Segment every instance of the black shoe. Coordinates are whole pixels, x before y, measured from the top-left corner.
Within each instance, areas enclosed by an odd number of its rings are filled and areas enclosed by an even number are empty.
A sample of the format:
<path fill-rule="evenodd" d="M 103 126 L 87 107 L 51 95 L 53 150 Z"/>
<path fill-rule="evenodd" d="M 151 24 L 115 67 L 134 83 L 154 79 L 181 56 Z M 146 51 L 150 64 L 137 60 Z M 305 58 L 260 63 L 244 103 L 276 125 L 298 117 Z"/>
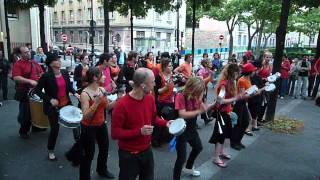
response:
<path fill-rule="evenodd" d="M 231 147 L 232 148 L 239 151 L 242 149 L 241 145 L 237 144 L 233 144 L 232 142 Z"/>
<path fill-rule="evenodd" d="M 25 139 L 29 139 L 30 138 L 29 134 L 25 133 L 27 134 L 22 133 L 18 134 L 20 135 L 20 138 Z"/>
<path fill-rule="evenodd" d="M 241 142 L 239 145 L 242 149 L 245 149 L 246 148 L 245 145 L 244 146 Z"/>
<path fill-rule="evenodd" d="M 98 170 L 97 171 L 98 175 L 103 178 L 112 179 L 116 178 L 115 177 L 112 173 L 107 170 L 102 171 L 102 172 Z"/>
<path fill-rule="evenodd" d="M 40 128 L 33 126 L 32 127 L 32 132 L 36 132 L 34 133 L 39 132 L 46 131 L 47 128 Z"/>
<path fill-rule="evenodd" d="M 259 131 L 260 129 L 261 128 L 256 128 L 252 127 L 252 131 Z"/>

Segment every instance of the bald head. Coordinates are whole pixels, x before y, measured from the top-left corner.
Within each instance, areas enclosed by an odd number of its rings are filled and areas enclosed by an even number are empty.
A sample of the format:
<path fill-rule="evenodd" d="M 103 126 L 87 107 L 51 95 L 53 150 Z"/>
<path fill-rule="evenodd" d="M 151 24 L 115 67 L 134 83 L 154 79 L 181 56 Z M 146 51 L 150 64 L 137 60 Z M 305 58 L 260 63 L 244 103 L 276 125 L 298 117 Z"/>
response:
<path fill-rule="evenodd" d="M 150 69 L 144 68 L 141 68 L 137 69 L 134 73 L 133 78 L 133 82 L 135 87 L 139 87 L 142 84 L 146 83 L 146 81 L 154 76 L 152 71 Z"/>

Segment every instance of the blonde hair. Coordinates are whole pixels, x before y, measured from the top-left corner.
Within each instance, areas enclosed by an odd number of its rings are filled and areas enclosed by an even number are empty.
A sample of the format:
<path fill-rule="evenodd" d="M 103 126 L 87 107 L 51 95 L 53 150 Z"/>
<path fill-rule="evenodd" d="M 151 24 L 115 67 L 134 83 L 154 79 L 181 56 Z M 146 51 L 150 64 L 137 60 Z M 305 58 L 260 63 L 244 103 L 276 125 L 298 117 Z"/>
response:
<path fill-rule="evenodd" d="M 200 97 L 200 96 L 205 90 L 206 89 L 205 84 L 202 78 L 200 77 L 192 77 L 190 78 L 189 78 L 185 85 L 183 92 L 184 96 L 188 99 L 191 99 L 193 97 Z"/>
<path fill-rule="evenodd" d="M 237 92 L 236 91 L 236 73 L 239 73 L 239 66 L 236 64 L 227 64 L 222 71 L 219 80 L 219 84 L 222 81 L 226 80 L 227 82 L 227 87 L 230 94 L 234 96 Z"/>

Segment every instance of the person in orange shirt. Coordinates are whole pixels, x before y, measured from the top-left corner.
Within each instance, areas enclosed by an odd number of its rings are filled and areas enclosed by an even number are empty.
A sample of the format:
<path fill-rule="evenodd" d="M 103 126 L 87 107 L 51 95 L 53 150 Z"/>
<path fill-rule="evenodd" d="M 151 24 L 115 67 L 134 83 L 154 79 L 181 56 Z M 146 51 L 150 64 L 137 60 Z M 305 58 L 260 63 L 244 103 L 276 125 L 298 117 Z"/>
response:
<path fill-rule="evenodd" d="M 90 180 L 91 170 L 91 165 L 95 150 L 95 141 L 97 141 L 99 149 L 99 153 L 98 157 L 96 170 L 98 174 L 102 177 L 112 179 L 114 178 L 114 175 L 108 171 L 107 164 L 109 144 L 108 131 L 105 121 L 105 109 L 111 109 L 115 105 L 115 101 L 110 104 L 105 96 L 106 90 L 102 87 L 99 86 L 105 82 L 105 77 L 98 67 L 91 67 L 86 73 L 86 81 L 90 84 L 82 91 L 80 99 L 83 114 L 83 118 L 81 121 L 81 133 L 80 138 L 84 152 L 83 156 L 80 163 L 80 180 Z"/>
<path fill-rule="evenodd" d="M 114 82 L 116 82 L 119 74 L 120 72 L 120 68 L 117 63 L 117 55 L 114 53 L 112 53 L 112 58 L 110 62 L 111 74 L 111 76 Z"/>
<path fill-rule="evenodd" d="M 185 62 L 181 65 L 175 69 L 174 68 L 174 73 L 180 73 L 184 76 L 185 82 L 191 77 L 192 77 L 192 63 L 191 65 L 192 55 L 190 54 L 186 54 L 185 57 Z"/>
<path fill-rule="evenodd" d="M 154 65 L 153 62 L 154 64 L 154 60 L 153 53 L 152 52 L 148 52 L 146 56 L 146 65 L 148 69 L 152 70 Z"/>
<path fill-rule="evenodd" d="M 251 131 L 246 131 L 248 126 L 251 119 L 251 116 L 248 107 L 247 103 L 247 99 L 252 95 L 245 94 L 243 97 L 243 100 L 238 101 L 235 105 L 234 108 L 234 112 L 237 114 L 238 118 L 237 125 L 233 128 L 232 133 L 231 140 L 230 138 L 231 146 L 232 148 L 238 150 L 245 148 L 245 146 L 241 143 L 242 137 L 243 139 L 244 134 L 251 136 L 253 135 Z M 253 65 L 250 63 L 246 63 L 248 64 L 243 65 L 241 74 L 243 75 L 240 78 L 237 83 L 237 89 L 240 94 L 242 93 L 242 94 L 251 87 L 251 83 L 250 78 L 253 74 L 253 73 L 257 68 Z M 258 93 L 262 92 L 259 89 L 257 93 Z"/>

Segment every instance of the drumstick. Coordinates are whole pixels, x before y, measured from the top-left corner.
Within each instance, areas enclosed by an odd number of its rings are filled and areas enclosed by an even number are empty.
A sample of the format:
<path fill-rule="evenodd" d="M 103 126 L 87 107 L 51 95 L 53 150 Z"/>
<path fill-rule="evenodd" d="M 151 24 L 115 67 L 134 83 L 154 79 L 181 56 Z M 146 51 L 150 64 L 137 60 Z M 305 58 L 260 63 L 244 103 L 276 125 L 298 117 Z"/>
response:
<path fill-rule="evenodd" d="M 220 125 L 220 122 L 218 120 L 218 125 L 219 133 L 222 134 L 223 134 L 222 129 Z"/>
<path fill-rule="evenodd" d="M 219 111 L 219 114 L 221 118 L 221 122 L 223 126 L 225 125 L 224 120 Z"/>

